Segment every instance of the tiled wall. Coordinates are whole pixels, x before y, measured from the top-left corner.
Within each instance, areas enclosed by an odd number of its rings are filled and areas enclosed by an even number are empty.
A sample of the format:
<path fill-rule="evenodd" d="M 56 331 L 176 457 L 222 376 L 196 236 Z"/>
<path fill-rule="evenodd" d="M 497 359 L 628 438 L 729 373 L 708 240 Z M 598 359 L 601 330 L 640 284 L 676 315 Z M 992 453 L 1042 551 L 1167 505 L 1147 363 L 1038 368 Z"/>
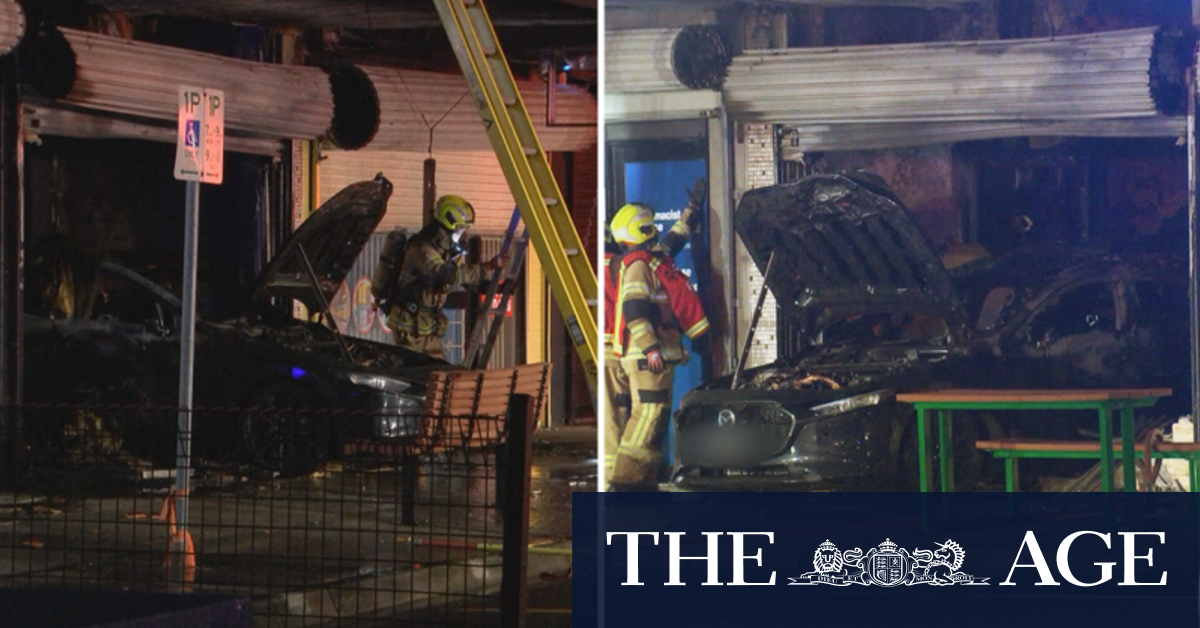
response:
<path fill-rule="evenodd" d="M 776 184 L 776 160 L 773 137 L 773 126 L 768 124 L 747 124 L 744 128 L 744 136 L 748 187 L 752 189 Z M 737 348 L 738 358 L 748 332 L 759 293 L 763 288 L 763 276 L 739 239 L 738 246 L 738 297 L 740 305 L 738 312 L 738 324 L 739 336 Z M 777 310 L 774 296 L 768 293 L 755 334 L 746 366 L 751 367 L 772 362 L 778 358 L 777 328 Z"/>

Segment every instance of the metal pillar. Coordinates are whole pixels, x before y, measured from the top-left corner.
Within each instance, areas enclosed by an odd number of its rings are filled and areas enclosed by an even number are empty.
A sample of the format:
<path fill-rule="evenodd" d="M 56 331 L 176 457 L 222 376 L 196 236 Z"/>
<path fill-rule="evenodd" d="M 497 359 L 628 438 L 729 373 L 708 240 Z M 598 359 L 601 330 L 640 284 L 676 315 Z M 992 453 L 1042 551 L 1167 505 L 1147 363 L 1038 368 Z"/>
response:
<path fill-rule="evenodd" d="M 500 601 L 500 625 L 506 628 L 519 628 L 525 625 L 526 582 L 528 557 L 532 446 L 532 433 L 534 428 L 533 401 L 529 395 L 513 394 L 510 399 L 507 412 L 507 436 L 503 468 L 499 469 L 504 488 L 503 505 L 503 559 Z"/>
<path fill-rule="evenodd" d="M 718 337 L 710 342 L 712 377 L 720 377 L 734 369 L 733 359 L 737 354 L 736 315 L 732 306 L 737 297 L 736 259 L 736 236 L 732 225 L 733 208 L 731 172 L 730 124 L 723 111 L 718 111 L 707 121 L 709 209 L 707 232 L 709 255 L 709 286 L 705 295 L 706 311 L 719 332 Z"/>
<path fill-rule="evenodd" d="M 20 404 L 22 396 L 23 347 L 22 342 L 21 315 L 23 308 L 23 159 L 20 118 L 20 98 L 15 61 L 12 54 L 0 60 L 0 484 L 12 482 L 18 473 L 23 446 L 22 416 L 14 408 Z"/>
<path fill-rule="evenodd" d="M 1188 210 L 1189 232 L 1189 293 L 1191 388 L 1191 405 L 1192 419 L 1194 424 L 1200 416 L 1200 302 L 1200 268 L 1198 268 L 1198 253 L 1200 253 L 1200 227 L 1197 223 L 1197 206 L 1196 191 L 1197 169 L 1196 106 L 1196 66 L 1189 72 L 1188 89 L 1187 140 L 1188 146 Z M 1199 442 L 1200 430 L 1194 430 L 1194 442 Z"/>

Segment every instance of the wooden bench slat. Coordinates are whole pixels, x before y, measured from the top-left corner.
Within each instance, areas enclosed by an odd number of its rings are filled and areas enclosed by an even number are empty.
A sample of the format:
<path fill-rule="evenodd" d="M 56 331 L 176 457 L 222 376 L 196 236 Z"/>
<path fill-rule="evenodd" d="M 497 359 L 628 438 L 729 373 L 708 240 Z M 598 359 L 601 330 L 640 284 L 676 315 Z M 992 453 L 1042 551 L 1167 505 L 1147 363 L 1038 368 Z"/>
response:
<path fill-rule="evenodd" d="M 536 363 L 506 368 L 480 371 L 436 371 L 430 374 L 424 409 L 425 418 L 422 429 L 422 442 L 429 451 L 438 452 L 464 447 L 473 448 L 496 444 L 502 441 L 503 421 L 495 419 L 506 414 L 510 397 L 513 393 L 531 395 L 539 407 L 544 399 L 545 391 L 543 384 L 548 380 L 550 364 Z"/>

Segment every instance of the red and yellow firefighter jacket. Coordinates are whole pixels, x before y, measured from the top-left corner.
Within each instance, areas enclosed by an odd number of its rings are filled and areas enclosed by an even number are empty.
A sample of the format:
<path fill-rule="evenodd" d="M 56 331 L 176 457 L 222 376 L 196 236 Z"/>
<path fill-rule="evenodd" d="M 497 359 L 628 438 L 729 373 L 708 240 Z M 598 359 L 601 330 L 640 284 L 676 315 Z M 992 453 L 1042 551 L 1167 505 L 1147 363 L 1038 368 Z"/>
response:
<path fill-rule="evenodd" d="M 605 289 L 606 305 L 605 338 L 616 358 L 643 354 L 657 348 L 661 351 L 665 361 L 686 362 L 687 356 L 682 344 L 682 337 L 695 338 L 707 332 L 710 326 L 697 295 L 685 275 L 676 268 L 670 256 L 643 251 L 633 251 L 622 256 L 614 269 L 610 260 Z"/>

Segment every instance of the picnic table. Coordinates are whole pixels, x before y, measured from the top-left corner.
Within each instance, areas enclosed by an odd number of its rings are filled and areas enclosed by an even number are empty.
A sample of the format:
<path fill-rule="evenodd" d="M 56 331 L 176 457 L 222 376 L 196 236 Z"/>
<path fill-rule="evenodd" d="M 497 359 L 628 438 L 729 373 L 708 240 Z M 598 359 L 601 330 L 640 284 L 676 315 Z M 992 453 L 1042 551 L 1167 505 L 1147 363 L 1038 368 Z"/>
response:
<path fill-rule="evenodd" d="M 1098 414 L 1102 491 L 1112 492 L 1114 487 L 1114 439 L 1111 419 L 1114 413 L 1119 413 L 1120 429 L 1120 454 L 1123 466 L 1124 491 L 1131 492 L 1137 491 L 1134 459 L 1136 452 L 1133 418 L 1135 409 L 1154 405 L 1159 398 L 1169 396 L 1172 391 L 1167 388 L 1147 389 L 1051 389 L 1047 390 L 997 389 L 956 389 L 897 395 L 896 400 L 912 404 L 916 408 L 918 428 L 918 451 L 920 459 L 920 491 L 931 491 L 932 454 L 928 442 L 926 421 L 928 411 L 936 412 L 938 422 L 941 487 L 943 492 L 954 492 L 952 422 L 952 412 L 958 410 L 1013 410 L 1018 411 L 1041 410 L 1091 410 Z"/>

